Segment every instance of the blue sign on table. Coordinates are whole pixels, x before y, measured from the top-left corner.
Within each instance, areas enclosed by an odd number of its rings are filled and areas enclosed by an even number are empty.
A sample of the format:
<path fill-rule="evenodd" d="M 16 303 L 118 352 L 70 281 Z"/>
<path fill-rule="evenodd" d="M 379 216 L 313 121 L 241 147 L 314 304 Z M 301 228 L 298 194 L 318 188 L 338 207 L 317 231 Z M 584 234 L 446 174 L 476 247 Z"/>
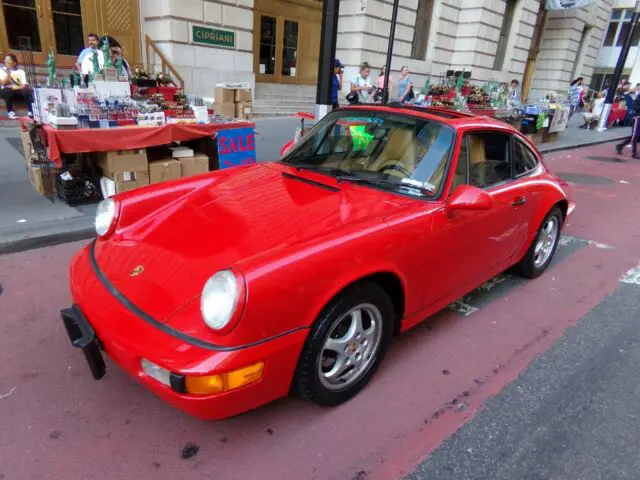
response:
<path fill-rule="evenodd" d="M 238 166 L 256 164 L 255 133 L 254 128 L 239 128 L 237 129 L 225 129 L 217 132 L 217 143 L 219 163 L 219 168 L 224 169 Z"/>

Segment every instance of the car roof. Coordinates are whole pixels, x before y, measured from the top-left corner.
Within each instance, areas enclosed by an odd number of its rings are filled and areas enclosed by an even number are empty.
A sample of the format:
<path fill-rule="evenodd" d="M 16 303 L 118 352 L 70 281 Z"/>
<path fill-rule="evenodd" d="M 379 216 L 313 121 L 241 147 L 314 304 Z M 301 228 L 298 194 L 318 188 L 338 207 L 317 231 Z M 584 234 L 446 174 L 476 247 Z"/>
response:
<path fill-rule="evenodd" d="M 444 108 L 414 106 L 410 105 L 404 105 L 397 102 L 390 102 L 387 106 L 377 105 L 352 105 L 344 107 L 341 109 L 367 110 L 406 114 L 418 117 L 437 121 L 450 126 L 456 129 L 464 129 L 487 128 L 500 130 L 511 133 L 519 133 L 517 129 L 508 124 L 496 119 L 488 117 L 475 115 L 471 113 L 461 112 Z"/>

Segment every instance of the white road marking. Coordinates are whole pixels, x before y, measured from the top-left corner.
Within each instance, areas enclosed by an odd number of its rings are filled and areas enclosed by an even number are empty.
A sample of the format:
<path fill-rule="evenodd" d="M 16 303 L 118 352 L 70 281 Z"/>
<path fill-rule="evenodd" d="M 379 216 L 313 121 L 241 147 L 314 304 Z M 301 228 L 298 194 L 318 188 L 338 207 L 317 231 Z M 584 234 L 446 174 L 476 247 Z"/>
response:
<path fill-rule="evenodd" d="M 640 264 L 639 264 L 629 270 L 620 278 L 620 282 L 630 284 L 640 285 Z"/>
<path fill-rule="evenodd" d="M 467 317 L 475 312 L 479 311 L 479 308 L 473 306 L 466 303 L 462 300 L 459 300 L 449 305 L 449 309 L 457 312 L 465 317 Z"/>
<path fill-rule="evenodd" d="M 488 292 L 496 286 L 502 283 L 507 280 L 508 276 L 503 274 L 497 276 L 486 282 L 478 288 L 481 290 L 486 291 Z"/>
<path fill-rule="evenodd" d="M 591 240 L 580 239 L 580 238 L 569 236 L 561 236 L 559 242 L 559 246 L 563 246 L 563 247 L 576 242 L 581 243 L 585 243 L 590 246 L 600 249 L 605 249 L 609 250 L 614 248 L 613 246 L 601 243 Z"/>
<path fill-rule="evenodd" d="M 14 393 L 14 391 L 18 388 L 14 386 L 8 393 L 0 395 L 0 400 L 4 400 Z"/>

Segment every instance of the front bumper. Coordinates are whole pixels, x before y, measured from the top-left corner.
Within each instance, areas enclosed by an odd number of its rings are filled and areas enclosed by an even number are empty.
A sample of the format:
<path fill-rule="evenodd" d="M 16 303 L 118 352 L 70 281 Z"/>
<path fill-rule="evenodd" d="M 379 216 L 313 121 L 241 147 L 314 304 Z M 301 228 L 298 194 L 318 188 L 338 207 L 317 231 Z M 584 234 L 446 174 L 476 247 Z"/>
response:
<path fill-rule="evenodd" d="M 71 268 L 71 287 L 74 306 L 61 312 L 65 328 L 73 346 L 82 350 L 94 378 L 98 380 L 105 375 L 106 369 L 103 353 L 132 377 L 159 397 L 190 415 L 209 420 L 220 420 L 244 413 L 288 394 L 299 354 L 306 337 L 306 331 L 298 331 L 244 348 L 230 351 L 214 351 L 185 341 L 154 327 L 131 312 L 110 293 L 99 281 L 89 265 L 88 250 L 84 249 L 74 258 Z M 245 367 L 257 362 L 264 362 L 264 371 L 259 381 L 235 390 L 213 395 L 192 395 L 180 390 L 180 377 L 219 374 Z M 170 387 L 145 374 L 141 364 L 143 358 L 171 372 L 173 376 Z"/>

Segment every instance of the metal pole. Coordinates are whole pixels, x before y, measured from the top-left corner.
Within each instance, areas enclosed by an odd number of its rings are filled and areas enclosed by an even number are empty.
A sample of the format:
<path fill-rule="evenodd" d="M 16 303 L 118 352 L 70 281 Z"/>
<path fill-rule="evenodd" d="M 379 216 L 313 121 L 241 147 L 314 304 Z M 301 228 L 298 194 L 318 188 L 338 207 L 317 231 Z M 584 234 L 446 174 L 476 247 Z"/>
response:
<path fill-rule="evenodd" d="M 630 28 L 627 31 L 623 46 L 619 56 L 605 101 L 602 113 L 599 120 L 598 131 L 606 131 L 608 123 L 608 118 L 612 108 L 612 104 L 615 97 L 616 92 L 628 55 L 632 41 L 634 32 L 637 27 L 638 20 L 640 17 L 640 0 L 637 0 L 636 3 L 633 16 L 631 20 Z"/>
<path fill-rule="evenodd" d="M 332 104 L 332 94 L 333 82 L 335 74 L 335 63 L 339 9 L 339 0 L 324 0 L 321 34 L 321 38 L 318 74 L 318 81 L 316 99 L 316 121 L 320 120 L 331 110 Z"/>
<path fill-rule="evenodd" d="M 399 5 L 399 0 L 394 0 L 390 29 L 389 37 L 389 41 L 386 62 L 386 66 L 383 91 L 382 103 L 385 104 L 388 102 L 389 91 L 389 80 L 391 72 L 391 65 L 393 53 L 393 47 L 395 35 L 396 24 Z"/>

